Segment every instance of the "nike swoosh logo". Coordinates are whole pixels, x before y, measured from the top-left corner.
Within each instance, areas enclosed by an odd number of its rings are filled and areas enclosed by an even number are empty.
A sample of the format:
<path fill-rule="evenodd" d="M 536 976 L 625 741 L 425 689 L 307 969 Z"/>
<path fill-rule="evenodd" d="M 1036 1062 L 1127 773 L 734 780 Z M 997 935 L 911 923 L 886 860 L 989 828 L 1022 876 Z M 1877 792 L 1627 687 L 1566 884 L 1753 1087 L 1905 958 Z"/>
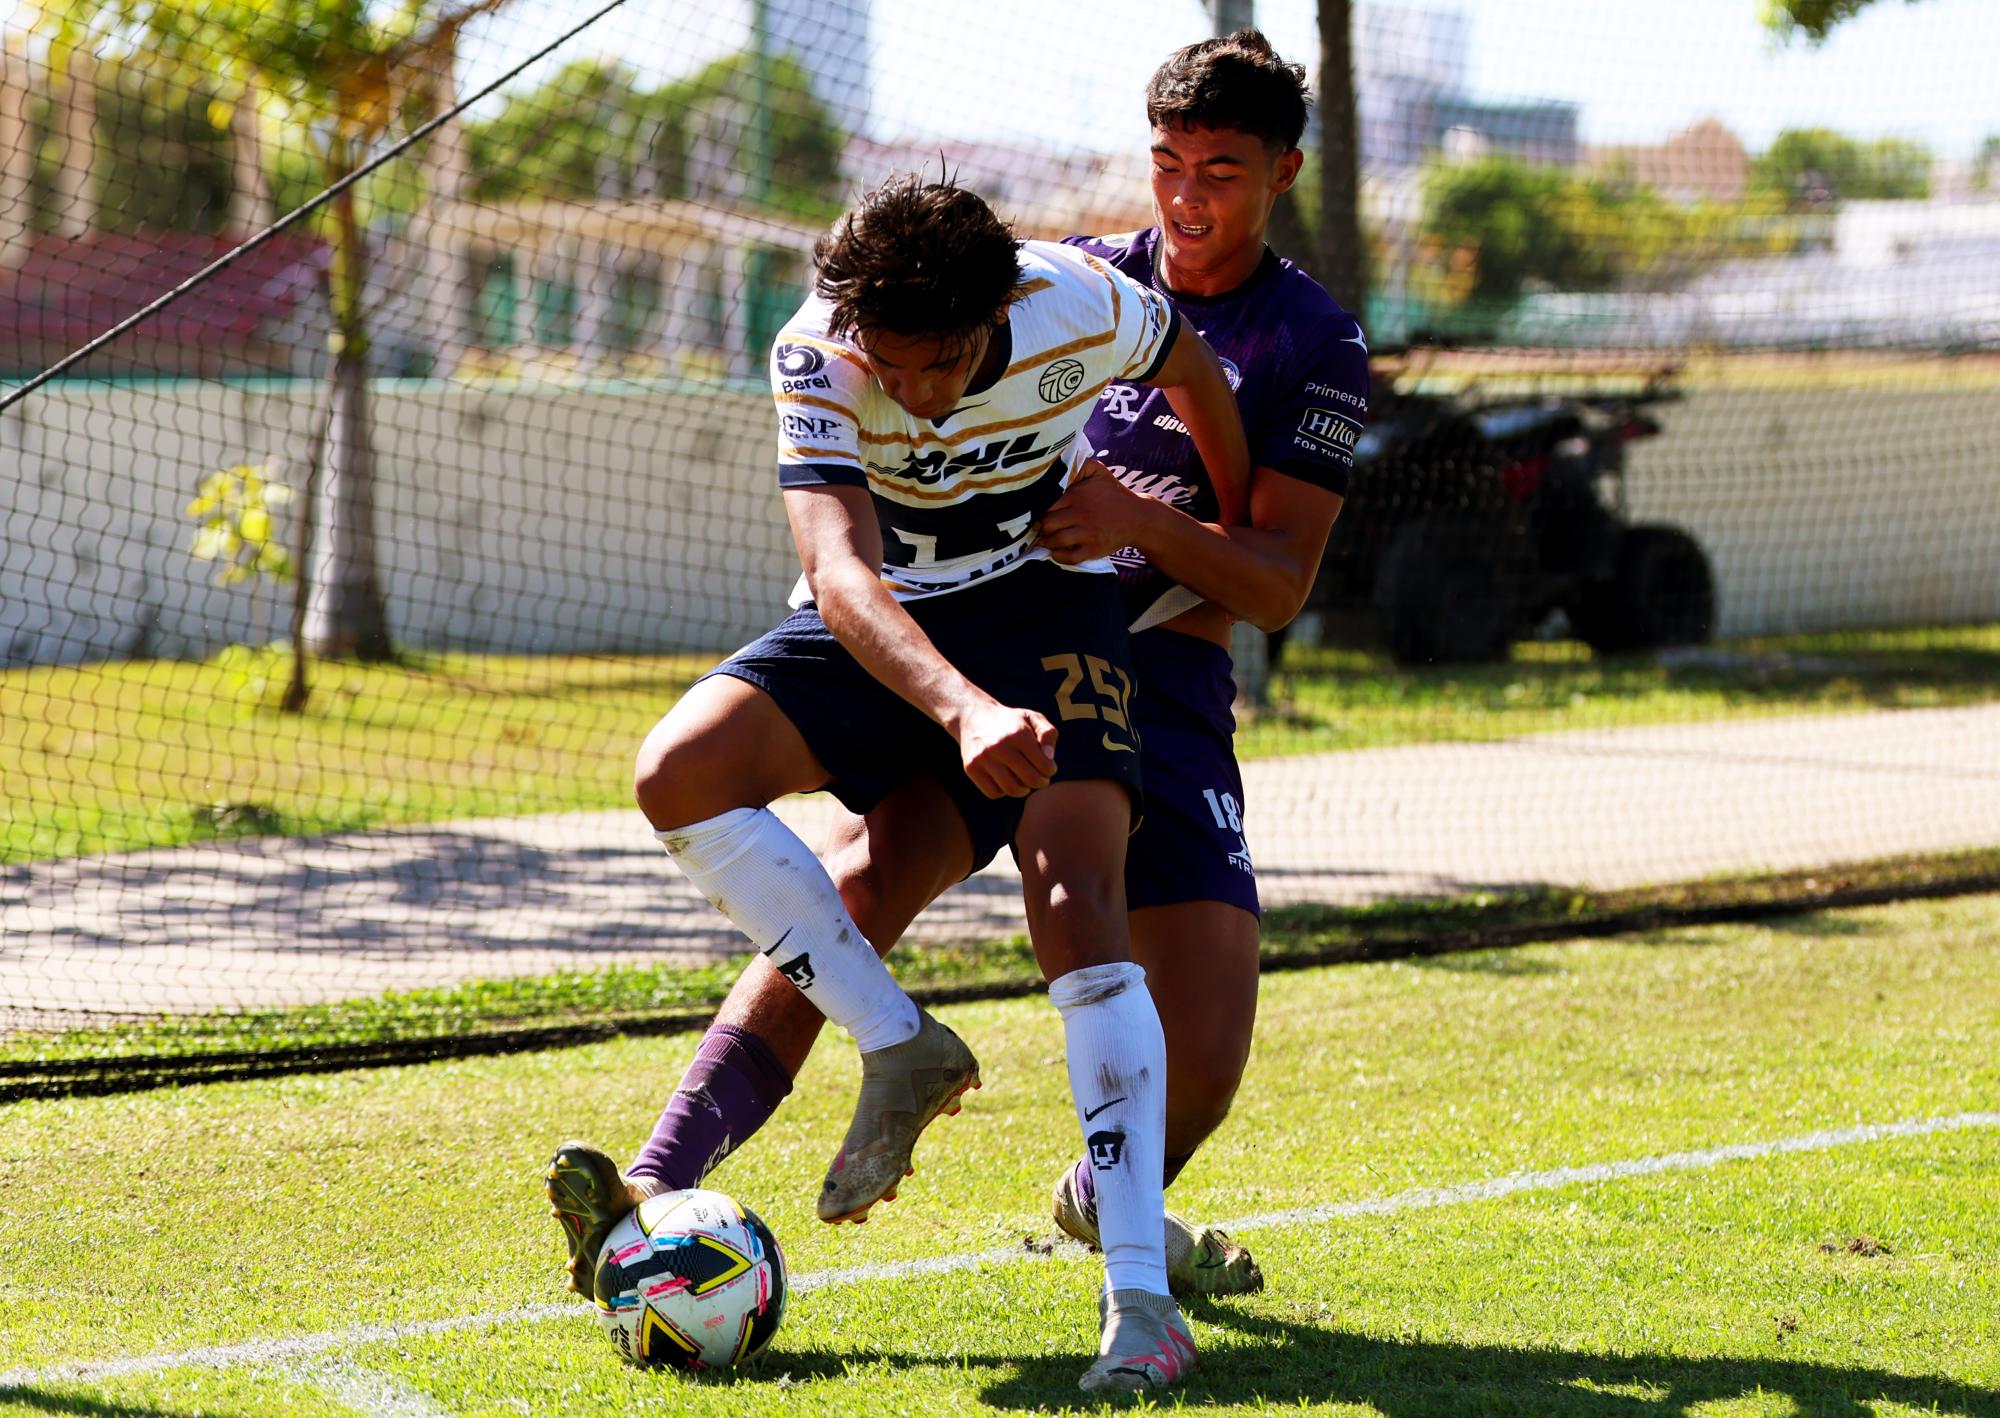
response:
<path fill-rule="evenodd" d="M 1117 743 L 1107 734 L 1103 736 L 1102 742 L 1105 749 L 1116 752 L 1136 752 L 1131 746 Z"/>
<path fill-rule="evenodd" d="M 1092 1120 L 1098 1115 L 1110 1107 L 1126 1100 L 1126 1096 L 1122 1095 L 1101 1105 L 1095 1109 L 1086 1110 L 1083 1115 L 1086 1122 Z"/>
<path fill-rule="evenodd" d="M 771 946 L 759 952 L 769 958 L 782 945 L 792 932 L 792 928 L 788 928 Z"/>

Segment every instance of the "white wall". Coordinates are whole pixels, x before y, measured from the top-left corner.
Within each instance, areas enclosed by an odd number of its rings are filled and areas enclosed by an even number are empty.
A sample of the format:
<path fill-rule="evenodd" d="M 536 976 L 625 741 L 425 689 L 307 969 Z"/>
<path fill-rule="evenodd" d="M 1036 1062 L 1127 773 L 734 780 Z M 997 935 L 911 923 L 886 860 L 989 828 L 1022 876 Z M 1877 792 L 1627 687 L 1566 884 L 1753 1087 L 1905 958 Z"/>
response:
<path fill-rule="evenodd" d="M 729 649 L 777 621 L 796 569 L 775 486 L 770 407 L 762 396 L 692 390 L 498 389 L 382 384 L 374 401 L 385 578 L 393 634 L 406 646 L 528 653 Z M 2000 393 L 1993 390 L 1707 390 L 1666 408 L 1667 435 L 1637 446 L 1627 480 L 1635 515 L 1689 526 L 1708 548 L 1719 575 L 1723 634 L 2000 619 Z M 183 657 L 283 634 L 287 592 L 213 586 L 212 569 L 187 555 L 194 529 L 183 508 L 207 472 L 243 461 L 279 461 L 295 483 L 317 387 L 179 382 L 115 387 L 78 384 L 36 394 L 0 422 L 0 664 L 76 662 L 142 653 Z"/>
<path fill-rule="evenodd" d="M 2000 388 L 1928 389 L 1705 390 L 1662 409 L 1663 436 L 1635 445 L 1626 478 L 1634 517 L 1678 523 L 1697 534 L 1717 570 L 1722 636 L 1916 624 L 2000 621 Z"/>
<path fill-rule="evenodd" d="M 797 569 L 779 506 L 769 400 L 750 394 L 559 389 L 479 390 L 420 384 L 380 384 L 373 404 L 384 581 L 394 637 L 407 646 L 516 652 L 726 650 L 775 622 Z M 193 561 L 186 504 L 209 471 L 246 461 L 279 463 L 282 480 L 299 485 L 316 386 L 176 384 L 64 387 L 33 397 L 0 421 L 0 664 L 69 662 L 144 653 L 183 657 L 284 633 L 290 589 L 217 588 L 212 566 Z"/>

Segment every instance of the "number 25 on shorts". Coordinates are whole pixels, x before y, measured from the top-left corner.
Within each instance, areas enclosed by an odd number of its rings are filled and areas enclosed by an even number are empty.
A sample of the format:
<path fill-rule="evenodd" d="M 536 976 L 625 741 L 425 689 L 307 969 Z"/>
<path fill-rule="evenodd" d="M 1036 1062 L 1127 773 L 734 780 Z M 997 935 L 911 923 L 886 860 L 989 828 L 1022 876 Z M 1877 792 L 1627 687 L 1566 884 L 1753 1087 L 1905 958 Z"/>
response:
<path fill-rule="evenodd" d="M 1129 705 L 1133 688 L 1131 679 L 1125 671 L 1095 655 L 1059 654 L 1042 658 L 1043 669 L 1064 675 L 1055 693 L 1055 702 L 1061 720 L 1100 719 L 1121 729 L 1136 740 L 1137 735 L 1130 726 Z M 1086 668 L 1095 702 L 1078 702 L 1074 695 L 1085 684 Z M 1107 733 L 1106 747 L 1124 747 L 1112 743 Z"/>

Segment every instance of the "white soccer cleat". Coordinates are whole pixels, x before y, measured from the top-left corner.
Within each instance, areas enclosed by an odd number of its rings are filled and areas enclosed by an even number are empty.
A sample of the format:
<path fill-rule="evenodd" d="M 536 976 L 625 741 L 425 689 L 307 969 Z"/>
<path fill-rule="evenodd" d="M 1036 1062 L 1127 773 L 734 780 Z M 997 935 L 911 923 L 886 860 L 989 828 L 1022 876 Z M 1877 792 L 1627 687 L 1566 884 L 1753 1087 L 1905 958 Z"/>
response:
<path fill-rule="evenodd" d="M 1144 1392 L 1166 1388 L 1181 1382 L 1198 1368 L 1197 1353 L 1187 1324 L 1173 1298 L 1136 1289 L 1099 1292 L 1101 1336 L 1098 1359 L 1083 1373 L 1078 1386 L 1085 1392 Z"/>

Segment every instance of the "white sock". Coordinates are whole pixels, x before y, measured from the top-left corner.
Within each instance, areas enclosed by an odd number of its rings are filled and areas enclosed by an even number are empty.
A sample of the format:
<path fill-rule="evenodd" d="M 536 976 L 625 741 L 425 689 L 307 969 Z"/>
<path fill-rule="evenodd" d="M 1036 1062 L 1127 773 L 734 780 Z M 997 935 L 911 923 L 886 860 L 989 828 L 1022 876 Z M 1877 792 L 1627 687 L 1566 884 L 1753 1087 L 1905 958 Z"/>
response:
<path fill-rule="evenodd" d="M 834 884 L 814 853 L 769 810 L 744 808 L 655 834 L 683 872 L 826 1017 L 848 1031 L 865 1053 L 907 1041 L 919 1031 L 918 1011 L 844 909 Z"/>
<path fill-rule="evenodd" d="M 1085 967 L 1052 981 L 1048 993 L 1064 1021 L 1069 1078 L 1093 1173 L 1100 1238 L 1109 1287 L 1167 1294 L 1163 1185 L 1166 1057 L 1163 1031 L 1141 967 L 1130 962 Z"/>

